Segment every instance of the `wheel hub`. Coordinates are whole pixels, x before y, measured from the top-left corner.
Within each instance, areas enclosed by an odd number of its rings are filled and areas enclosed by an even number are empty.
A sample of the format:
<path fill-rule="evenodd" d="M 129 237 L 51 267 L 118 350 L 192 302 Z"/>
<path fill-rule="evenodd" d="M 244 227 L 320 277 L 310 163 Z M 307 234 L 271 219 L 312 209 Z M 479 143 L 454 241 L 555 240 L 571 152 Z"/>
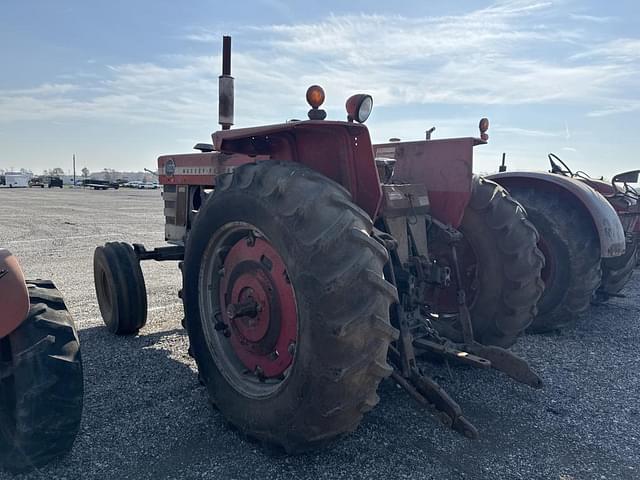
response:
<path fill-rule="evenodd" d="M 264 238 L 252 236 L 238 240 L 229 250 L 224 260 L 219 293 L 223 321 L 229 334 L 228 339 L 236 356 L 248 371 L 252 372 L 262 379 L 282 377 L 293 361 L 294 346 L 297 336 L 297 313 L 294 291 L 289 281 L 284 261 L 269 242 Z"/>

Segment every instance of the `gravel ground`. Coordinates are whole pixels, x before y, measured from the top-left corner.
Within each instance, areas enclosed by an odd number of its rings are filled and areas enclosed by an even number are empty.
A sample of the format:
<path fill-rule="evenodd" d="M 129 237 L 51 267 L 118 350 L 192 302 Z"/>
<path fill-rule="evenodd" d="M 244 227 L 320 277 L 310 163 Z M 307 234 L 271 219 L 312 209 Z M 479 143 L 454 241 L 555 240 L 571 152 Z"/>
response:
<path fill-rule="evenodd" d="M 444 428 L 389 380 L 380 385 L 381 404 L 367 416 L 356 432 L 321 452 L 294 457 L 272 453 L 242 437 L 226 424 L 221 414 L 209 406 L 204 388 L 199 385 L 194 362 L 187 355 L 188 340 L 180 325 L 183 311 L 176 295 L 180 276 L 174 263 L 143 263 L 150 308 L 147 326 L 134 338 L 116 338 L 107 333 L 100 318 L 93 286 L 92 257 L 94 246 L 113 240 L 144 243 L 149 247 L 161 245 L 164 233 L 160 191 L 4 190 L 0 190 L 0 244 L 16 253 L 28 277 L 52 278 L 61 290 L 79 328 L 85 372 L 85 405 L 82 427 L 71 454 L 41 470 L 18 478 L 50 479 L 103 478 L 294 478 L 405 478 L 640 479 L 640 406 L 639 402 L 640 274 L 636 273 L 625 292 L 627 298 L 616 299 L 608 305 L 593 309 L 575 329 L 556 335 L 523 337 L 516 349 L 544 377 L 545 389 L 536 391 L 515 383 L 498 373 L 462 368 L 431 367 L 435 377 L 459 403 L 481 432 L 480 440 L 470 441 Z"/>

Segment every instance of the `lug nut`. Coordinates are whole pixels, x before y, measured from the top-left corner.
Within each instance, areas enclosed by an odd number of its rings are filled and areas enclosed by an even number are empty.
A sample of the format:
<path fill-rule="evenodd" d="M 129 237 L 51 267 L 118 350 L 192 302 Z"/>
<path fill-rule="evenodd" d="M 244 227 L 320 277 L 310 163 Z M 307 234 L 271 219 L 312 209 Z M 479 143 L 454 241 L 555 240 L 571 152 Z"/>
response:
<path fill-rule="evenodd" d="M 216 322 L 216 324 L 212 327 L 215 328 L 217 332 L 221 332 L 229 329 L 229 325 L 223 322 Z"/>
<path fill-rule="evenodd" d="M 263 370 L 260 366 L 256 366 L 254 372 L 253 372 L 255 376 L 259 379 L 260 382 L 264 382 L 266 378 Z"/>

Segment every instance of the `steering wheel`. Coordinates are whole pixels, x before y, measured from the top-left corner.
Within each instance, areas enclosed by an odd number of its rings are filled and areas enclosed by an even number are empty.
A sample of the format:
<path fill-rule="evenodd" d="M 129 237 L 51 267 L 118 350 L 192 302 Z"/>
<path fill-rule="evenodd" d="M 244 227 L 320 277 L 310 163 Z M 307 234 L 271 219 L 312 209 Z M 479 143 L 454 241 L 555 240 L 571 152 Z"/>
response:
<path fill-rule="evenodd" d="M 552 153 L 549 153 L 548 156 L 551 166 L 551 173 L 556 173 L 564 175 L 568 174 L 569 176 L 573 177 L 573 173 L 563 161 L 556 155 Z M 556 159 L 564 168 L 564 169 L 556 164 Z"/>

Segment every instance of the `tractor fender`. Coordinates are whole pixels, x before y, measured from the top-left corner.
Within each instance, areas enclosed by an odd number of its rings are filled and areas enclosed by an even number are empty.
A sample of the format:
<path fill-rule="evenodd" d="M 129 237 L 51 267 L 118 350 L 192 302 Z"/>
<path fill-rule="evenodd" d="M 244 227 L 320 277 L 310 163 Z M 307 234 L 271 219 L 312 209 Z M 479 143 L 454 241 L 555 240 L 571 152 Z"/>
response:
<path fill-rule="evenodd" d="M 27 316 L 30 306 L 28 292 L 23 274 L 17 260 L 8 250 L 0 248 L 0 338 L 3 338 L 17 328 Z"/>
<path fill-rule="evenodd" d="M 507 189 L 514 186 L 534 187 L 542 192 L 562 192 L 571 196 L 582 206 L 592 221 L 594 229 L 598 236 L 601 250 L 601 256 L 605 258 L 620 256 L 625 252 L 625 234 L 619 218 L 615 210 L 607 200 L 599 192 L 582 182 L 564 176 L 543 172 L 521 172 L 515 171 L 494 174 L 486 177 L 496 182 Z"/>
<path fill-rule="evenodd" d="M 351 122 L 320 120 L 307 120 L 267 126 L 218 131 L 211 135 L 216 151 L 229 154 L 240 154 L 252 156 L 265 155 L 274 160 L 298 162 L 340 184 L 350 192 L 354 203 L 375 219 L 382 201 L 382 193 L 373 153 L 373 149 L 368 129 L 365 125 Z"/>

